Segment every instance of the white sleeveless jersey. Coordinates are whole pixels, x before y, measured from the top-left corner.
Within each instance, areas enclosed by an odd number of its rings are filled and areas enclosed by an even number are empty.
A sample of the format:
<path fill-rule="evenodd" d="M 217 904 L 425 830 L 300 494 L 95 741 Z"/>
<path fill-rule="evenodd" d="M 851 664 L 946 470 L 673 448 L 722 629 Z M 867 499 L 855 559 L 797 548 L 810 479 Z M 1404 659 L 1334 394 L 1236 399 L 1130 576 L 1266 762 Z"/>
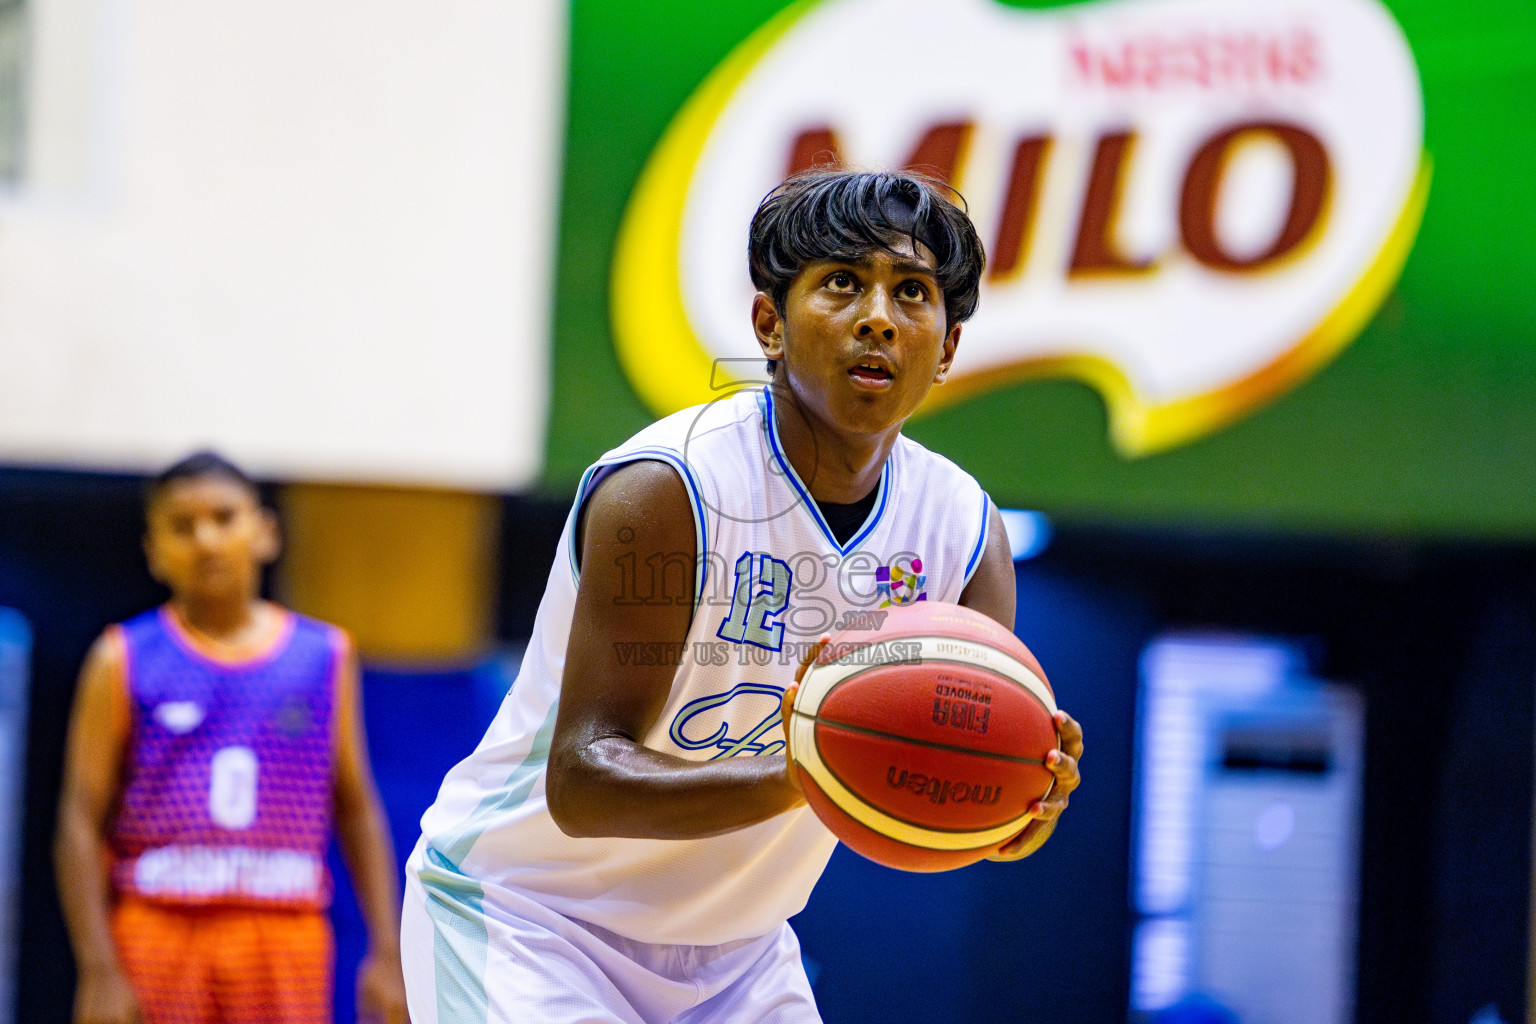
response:
<path fill-rule="evenodd" d="M 503 888 L 564 915 L 643 942 L 709 945 L 764 935 L 802 909 L 836 842 L 806 806 L 721 836 L 692 840 L 567 837 L 551 819 L 545 800 L 545 772 L 577 591 L 575 520 L 582 502 L 605 473 L 622 464 L 653 459 L 672 465 L 686 484 L 696 528 L 695 610 L 685 645 L 642 644 L 617 651 L 618 663 L 655 664 L 658 657 L 678 666 L 669 701 L 642 744 L 690 760 L 776 754 L 785 748 L 778 706 L 808 644 L 855 618 L 878 623 L 880 609 L 919 600 L 958 601 L 987 543 L 988 499 L 976 481 L 949 461 L 900 436 L 883 469 L 872 513 L 846 544 L 838 544 L 779 444 L 771 393 L 756 389 L 666 417 L 607 454 L 587 472 L 569 515 L 520 673 L 479 747 L 447 775 L 435 804 L 423 815 L 425 882 L 445 871 L 475 880 L 488 902 Z M 617 565 L 582 565 L 580 572 L 605 574 L 621 600 L 688 596 L 684 554 L 657 566 L 622 557 Z"/>

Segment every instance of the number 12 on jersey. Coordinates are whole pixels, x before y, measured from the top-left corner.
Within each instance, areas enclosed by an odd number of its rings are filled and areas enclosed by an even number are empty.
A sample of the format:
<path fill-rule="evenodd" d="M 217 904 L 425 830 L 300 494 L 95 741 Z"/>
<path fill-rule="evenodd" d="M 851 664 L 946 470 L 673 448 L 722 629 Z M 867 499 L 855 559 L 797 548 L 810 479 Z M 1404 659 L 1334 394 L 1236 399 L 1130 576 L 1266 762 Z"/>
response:
<path fill-rule="evenodd" d="M 784 628 L 782 623 L 769 621 L 787 608 L 793 574 L 787 564 L 764 553 L 755 557 L 751 552 L 744 552 L 735 562 L 734 596 L 729 614 L 721 624 L 717 633 L 720 638 L 738 643 L 750 644 L 775 651 L 782 647 Z"/>

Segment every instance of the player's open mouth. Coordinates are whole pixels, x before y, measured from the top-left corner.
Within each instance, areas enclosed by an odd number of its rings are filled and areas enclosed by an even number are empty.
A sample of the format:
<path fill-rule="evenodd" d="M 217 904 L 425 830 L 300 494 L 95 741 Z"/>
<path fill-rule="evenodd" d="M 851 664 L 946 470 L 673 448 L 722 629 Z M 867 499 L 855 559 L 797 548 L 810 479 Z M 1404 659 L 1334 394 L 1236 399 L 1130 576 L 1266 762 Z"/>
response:
<path fill-rule="evenodd" d="M 850 369 L 848 373 L 856 382 L 866 386 L 877 387 L 882 386 L 891 381 L 893 376 L 889 369 L 879 362 L 861 362 Z"/>

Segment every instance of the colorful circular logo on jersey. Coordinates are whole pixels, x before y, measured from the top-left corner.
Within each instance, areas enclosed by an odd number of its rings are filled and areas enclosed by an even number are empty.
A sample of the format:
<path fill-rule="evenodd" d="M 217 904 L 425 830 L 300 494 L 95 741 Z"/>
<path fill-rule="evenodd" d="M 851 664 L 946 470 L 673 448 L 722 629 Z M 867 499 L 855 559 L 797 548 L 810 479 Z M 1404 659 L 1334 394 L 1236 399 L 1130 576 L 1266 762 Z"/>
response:
<path fill-rule="evenodd" d="M 735 379 L 731 369 L 760 363 L 748 314 L 752 292 L 744 261 L 746 227 L 759 200 L 788 173 L 815 164 L 920 168 L 948 180 L 963 194 L 990 254 L 979 313 L 966 325 L 950 382 L 931 393 L 925 410 L 1024 378 L 1065 377 L 1086 381 L 1105 398 L 1112 443 L 1127 457 L 1168 449 L 1217 430 L 1280 396 L 1323 366 L 1357 335 L 1395 282 L 1418 229 L 1430 179 L 1417 71 L 1402 31 L 1378 0 L 1247 0 L 1102 0 L 1049 10 L 1022 10 L 988 0 L 949 0 L 940 18 L 925 0 L 808 0 L 788 8 L 736 48 L 695 91 L 659 141 L 631 197 L 615 248 L 610 304 L 619 359 L 635 389 L 659 415 L 705 401 Z M 831 69 L 847 66 L 850 39 L 879 62 L 859 89 Z"/>
<path fill-rule="evenodd" d="M 878 568 L 876 572 L 878 607 L 902 606 L 927 600 L 926 587 L 927 576 L 922 573 L 923 565 L 921 558 L 913 557 L 905 568 L 899 563 Z"/>

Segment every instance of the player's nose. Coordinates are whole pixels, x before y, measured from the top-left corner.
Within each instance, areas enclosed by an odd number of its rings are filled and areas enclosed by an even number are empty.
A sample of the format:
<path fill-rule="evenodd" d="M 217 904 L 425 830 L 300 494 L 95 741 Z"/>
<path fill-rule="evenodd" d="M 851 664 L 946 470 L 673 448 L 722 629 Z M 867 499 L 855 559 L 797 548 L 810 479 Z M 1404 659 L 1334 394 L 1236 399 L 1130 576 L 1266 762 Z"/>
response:
<path fill-rule="evenodd" d="M 864 293 L 855 330 L 860 338 L 878 337 L 887 341 L 894 340 L 897 332 L 892 314 L 892 298 L 885 288 L 877 286 L 866 289 Z"/>
<path fill-rule="evenodd" d="M 215 547 L 219 539 L 219 529 L 216 523 L 207 519 L 199 519 L 194 523 L 192 536 L 194 543 L 199 547 L 205 549 Z"/>

